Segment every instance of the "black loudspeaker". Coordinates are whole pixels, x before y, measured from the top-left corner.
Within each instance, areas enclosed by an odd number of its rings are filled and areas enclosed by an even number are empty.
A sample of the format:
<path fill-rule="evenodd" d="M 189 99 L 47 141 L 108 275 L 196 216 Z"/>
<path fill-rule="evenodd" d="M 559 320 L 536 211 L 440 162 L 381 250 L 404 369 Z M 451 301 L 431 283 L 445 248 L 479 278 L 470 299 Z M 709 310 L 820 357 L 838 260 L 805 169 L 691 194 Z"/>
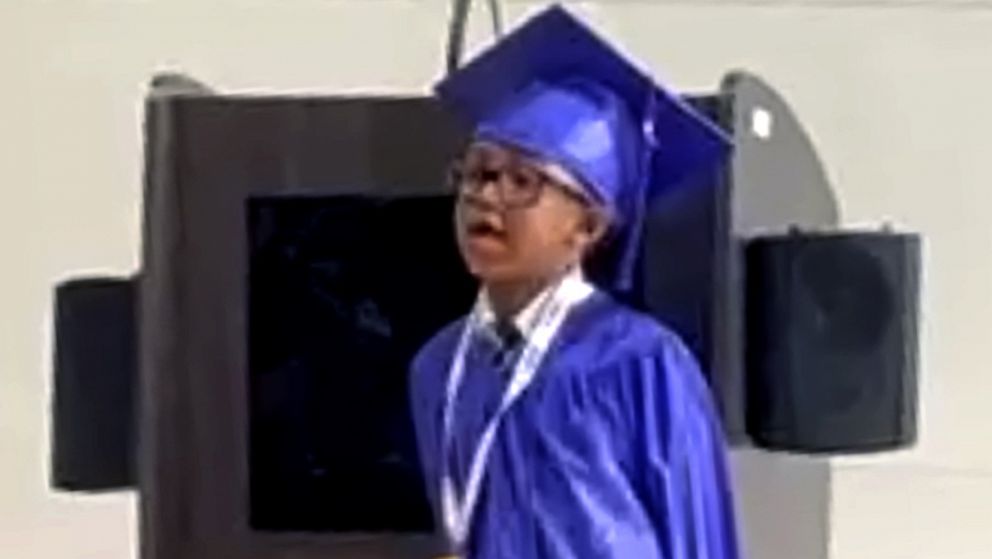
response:
<path fill-rule="evenodd" d="M 136 334 L 135 301 L 137 282 L 134 278 L 89 278 L 68 281 L 57 286 L 55 292 L 55 345 L 52 408 L 52 443 L 51 484 L 58 489 L 76 491 L 98 491 L 129 488 L 134 485 L 135 431 Z"/>
<path fill-rule="evenodd" d="M 916 442 L 918 320 L 920 241 L 917 235 L 882 232 L 868 233 L 804 234 L 797 231 L 779 236 L 753 239 L 747 246 L 747 429 L 755 443 L 760 447 L 808 453 L 829 452 L 871 452 L 908 446 Z"/>

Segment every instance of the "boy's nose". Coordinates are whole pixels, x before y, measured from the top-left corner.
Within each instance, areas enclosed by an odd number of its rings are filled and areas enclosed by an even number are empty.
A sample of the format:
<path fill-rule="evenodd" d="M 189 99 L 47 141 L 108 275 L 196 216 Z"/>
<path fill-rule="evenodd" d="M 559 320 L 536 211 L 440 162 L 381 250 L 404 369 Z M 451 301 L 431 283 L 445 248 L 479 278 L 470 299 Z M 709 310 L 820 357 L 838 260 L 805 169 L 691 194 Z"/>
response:
<path fill-rule="evenodd" d="M 470 192 L 464 192 L 461 198 L 462 202 L 479 210 L 490 211 L 498 211 L 502 206 L 502 198 L 500 194 L 498 184 L 492 181 L 481 184 L 480 188 Z"/>

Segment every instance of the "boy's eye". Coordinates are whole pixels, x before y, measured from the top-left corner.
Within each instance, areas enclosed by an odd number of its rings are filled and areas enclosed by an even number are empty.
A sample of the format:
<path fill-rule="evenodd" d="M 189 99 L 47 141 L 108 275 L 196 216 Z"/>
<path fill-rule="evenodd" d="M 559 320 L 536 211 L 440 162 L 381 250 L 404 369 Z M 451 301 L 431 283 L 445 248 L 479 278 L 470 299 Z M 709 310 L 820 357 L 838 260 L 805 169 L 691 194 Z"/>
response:
<path fill-rule="evenodd" d="M 535 177 L 532 174 L 522 170 L 515 170 L 509 174 L 510 183 L 512 187 L 518 190 L 529 190 L 533 188 L 536 183 Z"/>
<path fill-rule="evenodd" d="M 500 177 L 500 172 L 491 168 L 481 167 L 472 167 L 465 170 L 463 177 L 465 180 L 473 185 L 478 186 L 492 182 L 498 181 Z"/>
<path fill-rule="evenodd" d="M 477 179 L 480 184 L 485 184 L 499 182 L 502 174 L 499 170 L 490 168 L 478 169 L 478 175 Z"/>

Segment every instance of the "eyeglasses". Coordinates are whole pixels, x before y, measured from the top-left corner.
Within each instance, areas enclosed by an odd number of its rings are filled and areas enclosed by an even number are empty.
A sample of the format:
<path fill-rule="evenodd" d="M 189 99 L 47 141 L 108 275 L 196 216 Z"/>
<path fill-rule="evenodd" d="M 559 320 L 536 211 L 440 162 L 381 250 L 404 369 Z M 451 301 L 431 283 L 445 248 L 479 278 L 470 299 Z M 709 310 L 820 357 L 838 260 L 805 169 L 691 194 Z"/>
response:
<path fill-rule="evenodd" d="M 509 209 L 528 208 L 537 203 L 546 187 L 551 186 L 583 205 L 588 205 L 589 201 L 574 189 L 551 177 L 532 163 L 524 161 L 516 161 L 500 166 L 492 165 L 485 161 L 460 160 L 451 165 L 449 172 L 449 182 L 461 198 L 480 199 L 487 185 L 493 185 L 501 207 Z"/>

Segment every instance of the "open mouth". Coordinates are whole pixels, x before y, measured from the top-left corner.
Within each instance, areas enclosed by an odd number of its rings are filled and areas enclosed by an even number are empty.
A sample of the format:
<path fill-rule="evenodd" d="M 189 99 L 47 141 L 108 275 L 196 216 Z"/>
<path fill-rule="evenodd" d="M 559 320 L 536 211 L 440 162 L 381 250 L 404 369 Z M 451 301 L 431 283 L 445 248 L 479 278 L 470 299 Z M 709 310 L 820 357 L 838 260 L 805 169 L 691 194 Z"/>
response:
<path fill-rule="evenodd" d="M 496 238 L 501 239 L 505 238 L 505 230 L 493 219 L 488 219 L 480 218 L 471 220 L 467 225 L 466 230 L 470 237 L 477 238 Z"/>

